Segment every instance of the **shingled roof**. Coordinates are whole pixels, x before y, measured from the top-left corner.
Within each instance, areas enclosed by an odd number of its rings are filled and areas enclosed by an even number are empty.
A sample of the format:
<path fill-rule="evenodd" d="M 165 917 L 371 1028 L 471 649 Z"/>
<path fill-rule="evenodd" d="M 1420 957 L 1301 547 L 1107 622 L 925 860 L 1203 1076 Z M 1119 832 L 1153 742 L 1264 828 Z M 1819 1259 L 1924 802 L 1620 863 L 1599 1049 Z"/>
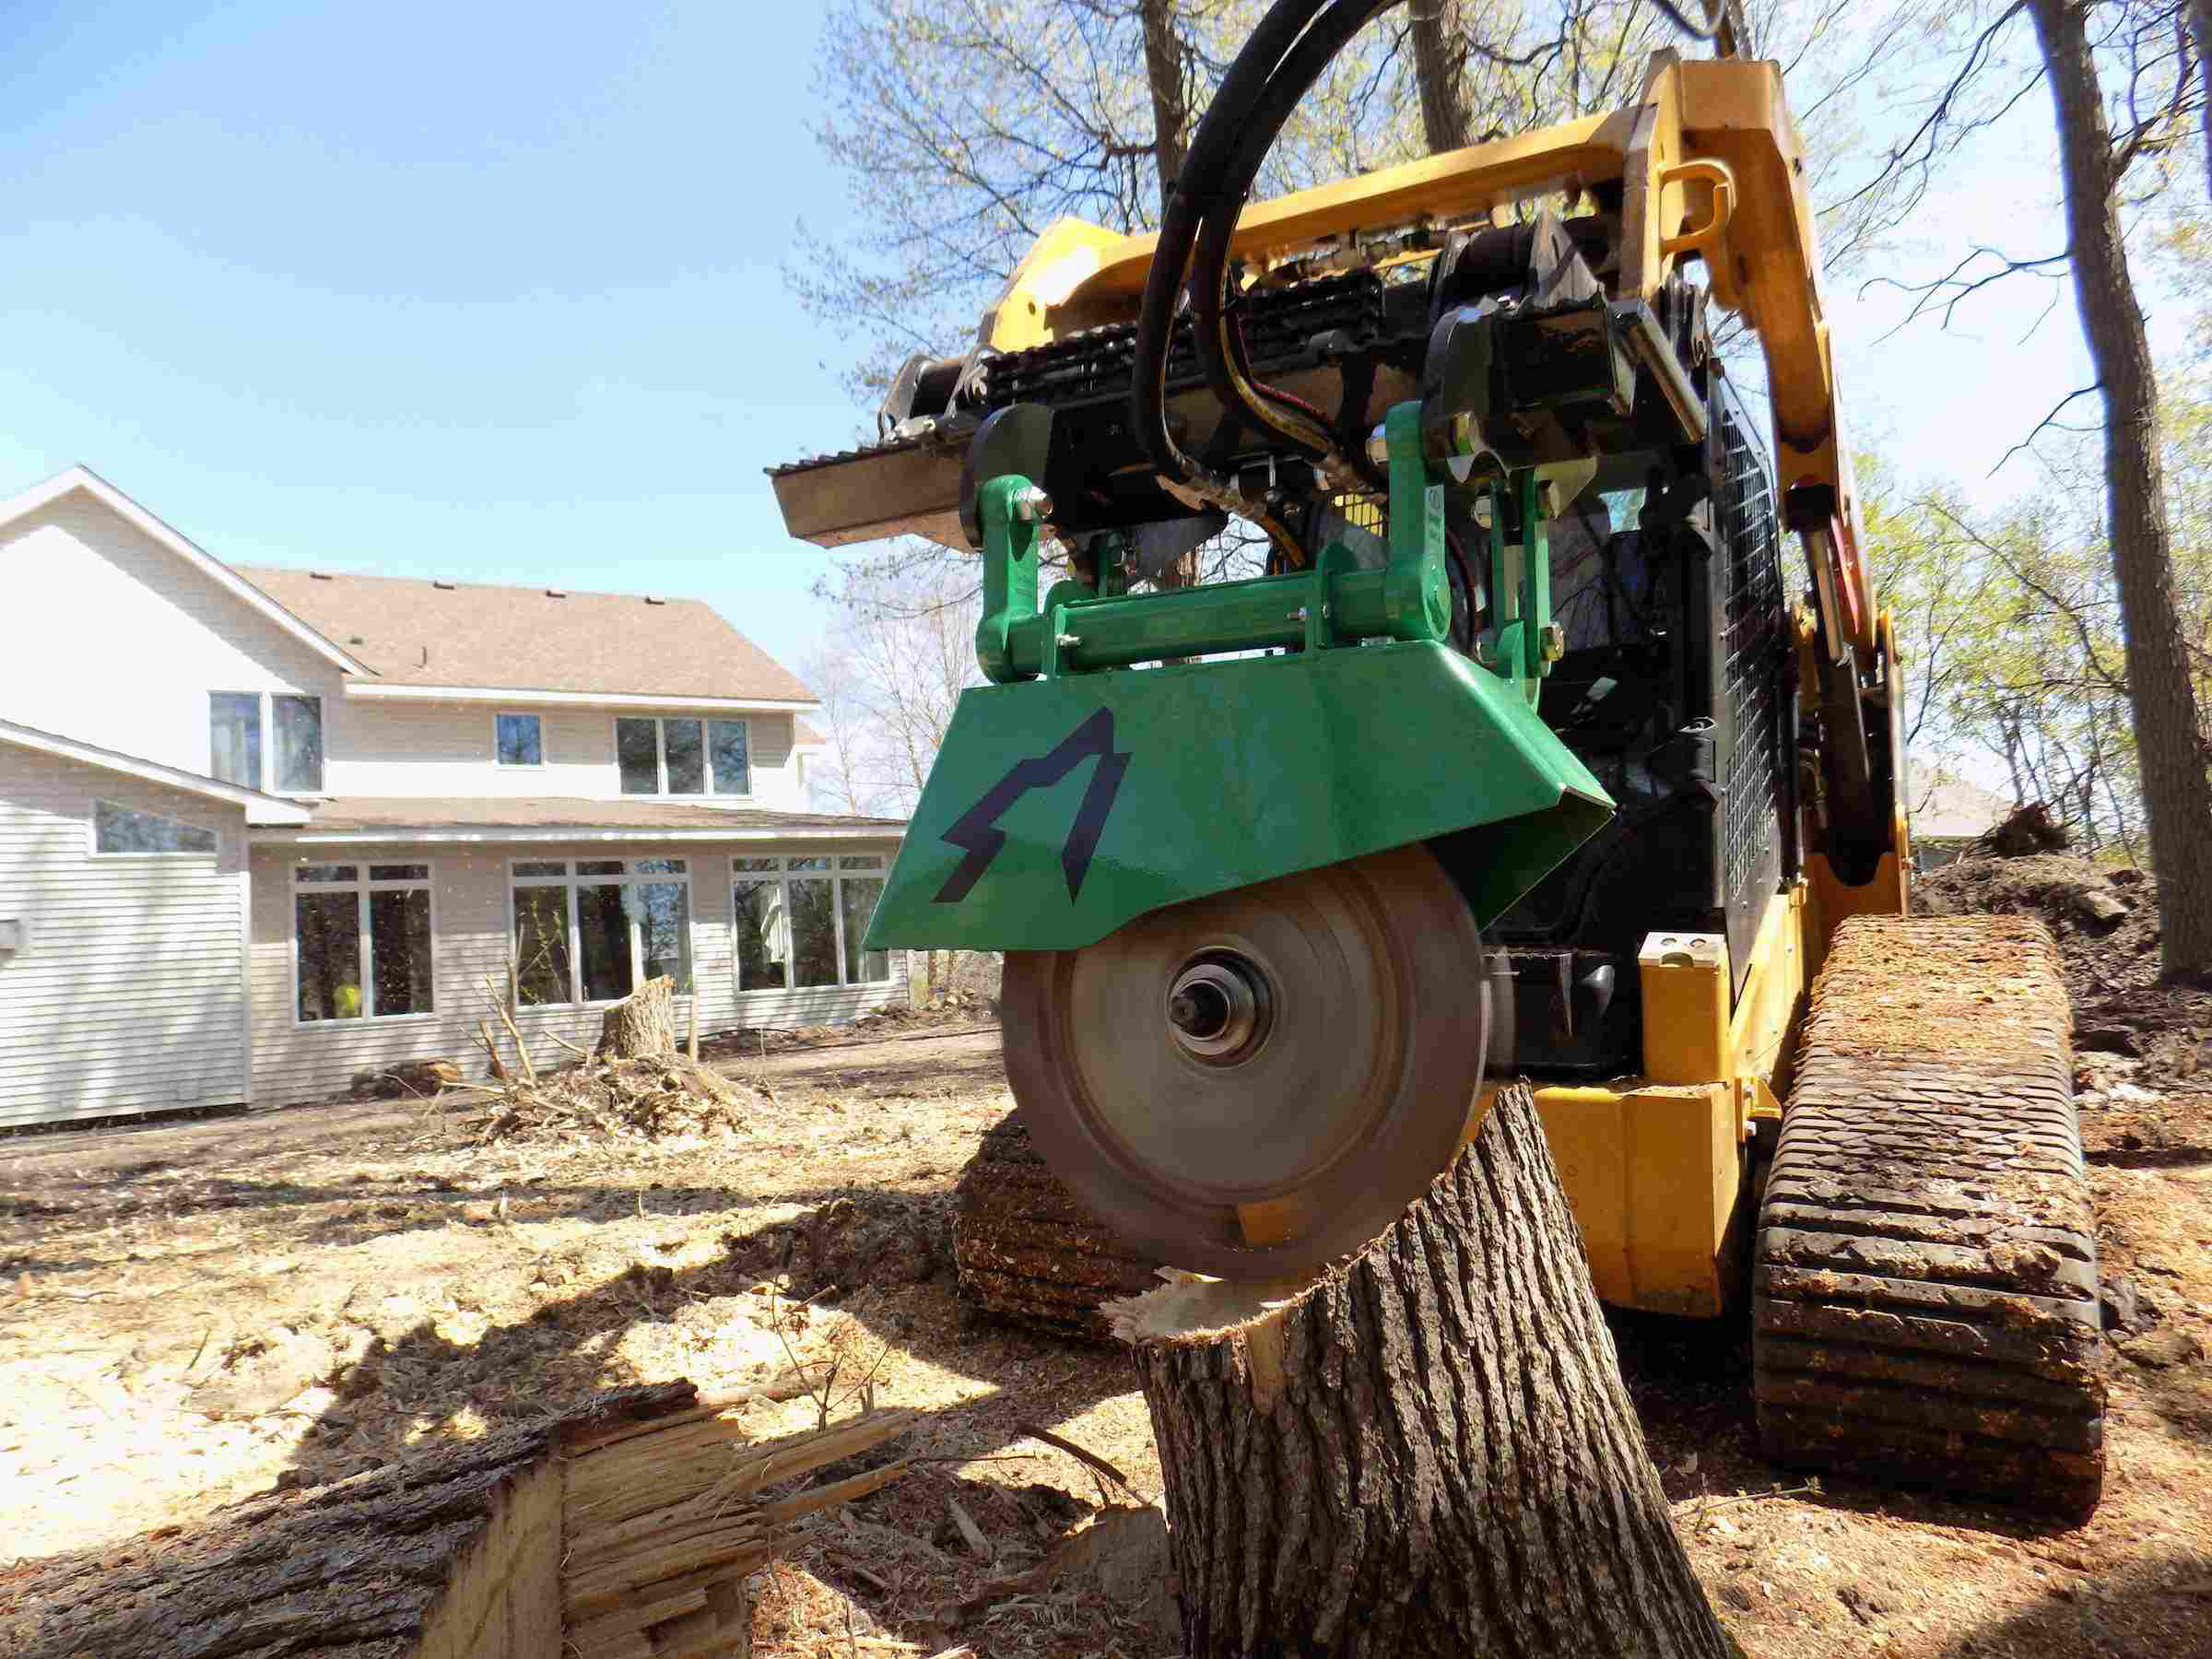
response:
<path fill-rule="evenodd" d="M 391 683 L 407 685 L 744 700 L 814 702 L 813 691 L 700 601 L 337 573 L 239 564 L 237 573 Z"/>
<path fill-rule="evenodd" d="M 1910 829 L 1912 838 L 1919 841 L 1970 839 L 1981 835 L 2010 814 L 2017 804 L 2005 796 L 1941 771 L 1912 780 Z"/>

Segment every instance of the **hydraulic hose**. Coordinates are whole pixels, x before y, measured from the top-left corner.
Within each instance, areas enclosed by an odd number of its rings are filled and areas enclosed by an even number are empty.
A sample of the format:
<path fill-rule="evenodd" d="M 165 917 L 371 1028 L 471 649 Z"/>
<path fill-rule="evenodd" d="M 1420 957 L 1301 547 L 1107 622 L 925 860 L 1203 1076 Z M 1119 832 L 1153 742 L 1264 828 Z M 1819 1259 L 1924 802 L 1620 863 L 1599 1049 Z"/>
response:
<path fill-rule="evenodd" d="M 1358 31 L 1398 0 L 1277 0 L 1241 50 L 1199 125 L 1163 219 L 1147 279 L 1135 343 L 1130 411 L 1133 430 L 1159 473 L 1171 481 L 1200 482 L 1202 468 L 1177 447 L 1166 423 L 1166 369 L 1178 299 L 1187 283 L 1194 306 L 1194 339 L 1210 384 L 1227 411 L 1240 408 L 1311 454 L 1325 458 L 1338 454 L 1335 435 L 1318 414 L 1252 382 L 1240 369 L 1241 351 L 1227 317 L 1229 245 L 1241 212 L 1275 139 L 1300 102 Z"/>
<path fill-rule="evenodd" d="M 1360 30 L 1399 0 L 1335 0 L 1279 64 L 1240 126 L 1235 150 L 1196 239 L 1187 279 L 1192 301 L 1194 341 L 1210 386 L 1228 409 L 1241 406 L 1258 421 L 1314 455 L 1336 458 L 1374 483 L 1365 454 L 1343 455 L 1335 432 L 1315 410 L 1250 379 L 1242 343 L 1230 323 L 1229 251 L 1241 211 L 1282 127 L 1329 65 Z"/>
<path fill-rule="evenodd" d="M 1201 466 L 1177 446 L 1166 422 L 1166 369 L 1178 299 L 1187 286 L 1193 307 L 1194 339 L 1209 384 L 1227 413 L 1241 410 L 1316 457 L 1334 458 L 1371 480 L 1372 469 L 1363 454 L 1346 456 L 1321 412 L 1251 379 L 1248 360 L 1230 317 L 1229 249 L 1238 218 L 1266 155 L 1293 111 L 1356 33 L 1399 0 L 1277 0 L 1239 52 L 1199 126 L 1163 218 L 1145 290 L 1136 335 L 1130 410 L 1133 430 L 1159 474 L 1171 481 L 1204 482 Z M 1700 29 L 1670 0 L 1656 0 L 1673 23 L 1699 39 L 1712 39 L 1730 16 L 1725 0 L 1703 0 L 1710 23 Z"/>
<path fill-rule="evenodd" d="M 1194 244 L 1210 208 L 1219 205 L 1219 182 L 1231 158 L 1237 131 L 1284 56 L 1327 0 L 1277 0 L 1239 52 L 1200 124 L 1163 218 L 1145 289 L 1135 342 L 1130 411 L 1133 431 L 1158 472 L 1171 480 L 1192 480 L 1199 476 L 1198 465 L 1179 449 L 1167 427 L 1165 380 L 1177 302 L 1188 274 Z M 1230 209 L 1231 218 L 1241 206 L 1241 197 Z"/>

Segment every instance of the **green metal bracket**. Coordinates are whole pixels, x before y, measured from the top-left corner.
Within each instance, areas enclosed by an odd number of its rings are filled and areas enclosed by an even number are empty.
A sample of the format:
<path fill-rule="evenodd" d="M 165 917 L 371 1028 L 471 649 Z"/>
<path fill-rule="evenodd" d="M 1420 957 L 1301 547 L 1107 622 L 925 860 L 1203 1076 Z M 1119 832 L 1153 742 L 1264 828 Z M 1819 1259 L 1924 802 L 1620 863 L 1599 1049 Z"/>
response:
<path fill-rule="evenodd" d="M 1118 532 L 1102 532 L 1094 539 L 1092 548 L 1098 577 L 1096 591 L 1087 594 L 1087 597 L 1118 597 L 1127 593 L 1129 548 L 1126 537 Z"/>
<path fill-rule="evenodd" d="M 1385 575 L 1385 612 L 1392 638 L 1409 641 L 1443 639 L 1450 632 L 1451 597 L 1444 560 L 1445 507 L 1443 485 L 1432 479 L 1423 447 L 1420 404 L 1408 401 L 1393 406 L 1386 414 L 1384 429 L 1388 460 L 1390 557 Z"/>
<path fill-rule="evenodd" d="M 978 513 L 983 527 L 983 617 L 977 632 L 977 655 L 986 677 L 1000 684 L 1175 659 L 1268 648 L 1328 649 L 1379 639 L 1413 642 L 1441 641 L 1450 631 L 1451 596 L 1444 561 L 1444 491 L 1424 459 L 1418 404 L 1407 402 L 1390 410 L 1384 425 L 1389 455 L 1390 555 L 1383 570 L 1361 570 L 1347 549 L 1326 548 L 1307 571 L 1135 595 L 1126 593 L 1116 544 L 1100 548 L 1100 585 L 1061 582 L 1040 606 L 1037 540 L 1041 498 L 1029 480 L 1013 475 L 988 480 L 978 491 Z"/>
<path fill-rule="evenodd" d="M 1010 683 L 1031 676 L 1014 665 L 1010 639 L 1017 625 L 1035 621 L 1039 613 L 1038 508 L 1042 492 L 1019 475 L 1008 475 L 986 480 L 978 490 L 978 512 L 985 533 L 982 559 L 982 614 L 975 635 L 978 662 L 985 677 L 995 683 Z"/>
<path fill-rule="evenodd" d="M 1489 492 L 1495 620 L 1480 666 L 1451 645 L 1443 487 L 1425 457 L 1417 404 L 1396 406 L 1384 419 L 1391 528 L 1383 568 L 1361 569 L 1350 547 L 1330 544 L 1305 571 L 1129 595 L 1117 547 L 1099 542 L 1098 582 L 1060 582 L 1039 606 L 1038 524 L 1050 506 L 1026 477 L 991 478 L 976 497 L 984 542 L 983 611 L 976 650 L 991 686 L 964 692 L 867 933 L 867 947 L 1076 949 L 1159 907 L 1446 835 L 1460 839 L 1470 908 L 1487 924 L 1609 818 L 1613 806 L 1597 780 L 1537 715 L 1535 692 L 1557 651 L 1550 620 L 1548 557 L 1534 473 L 1514 476 L 1524 544 L 1508 552 L 1504 486 Z M 1206 661 L 1272 646 L 1285 654 Z M 1130 674 L 1099 670 L 1194 658 Z"/>
<path fill-rule="evenodd" d="M 1549 556 L 1538 480 L 1534 469 L 1524 469 L 1488 488 L 1493 626 L 1480 652 L 1486 665 L 1518 688 L 1532 707 L 1538 702 L 1541 682 L 1561 653 L 1562 638 L 1551 619 Z M 1517 546 L 1506 540 L 1506 489 L 1513 488 L 1523 538 Z"/>

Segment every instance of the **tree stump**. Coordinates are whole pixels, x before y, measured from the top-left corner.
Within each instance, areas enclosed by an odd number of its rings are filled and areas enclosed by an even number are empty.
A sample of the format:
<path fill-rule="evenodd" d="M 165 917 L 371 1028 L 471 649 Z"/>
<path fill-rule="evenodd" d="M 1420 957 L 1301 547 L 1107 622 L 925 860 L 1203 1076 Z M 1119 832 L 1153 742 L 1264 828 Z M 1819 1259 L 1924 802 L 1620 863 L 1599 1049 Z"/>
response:
<path fill-rule="evenodd" d="M 606 1011 L 594 1054 L 624 1059 L 675 1055 L 677 1048 L 674 979 L 668 975 L 646 980 L 630 995 Z"/>
<path fill-rule="evenodd" d="M 1691 1570 L 1651 1465 L 1527 1085 L 1500 1088 L 1475 1140 L 1388 1232 L 1316 1281 L 1263 1286 L 1191 1279 L 1112 1306 L 1117 1333 L 1131 1343 L 1160 1454 L 1191 1659 L 1253 1656 L 1547 1659 L 1598 1651 L 1630 1659 L 1721 1659 L 1734 1652 Z"/>

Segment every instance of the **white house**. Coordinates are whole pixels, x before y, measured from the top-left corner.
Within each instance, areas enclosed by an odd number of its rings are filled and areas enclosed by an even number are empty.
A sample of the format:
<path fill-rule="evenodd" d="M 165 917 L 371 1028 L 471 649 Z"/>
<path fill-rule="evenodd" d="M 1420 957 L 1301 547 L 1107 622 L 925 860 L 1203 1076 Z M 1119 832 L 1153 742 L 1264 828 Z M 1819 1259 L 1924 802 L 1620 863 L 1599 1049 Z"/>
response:
<path fill-rule="evenodd" d="M 644 978 L 669 972 L 702 1029 L 841 1019 L 903 993 L 903 959 L 859 948 L 902 824 L 810 810 L 805 767 L 820 746 L 803 718 L 818 705 L 806 687 L 701 603 L 223 564 L 89 471 L 77 467 L 0 505 L 0 566 L 15 618 L 0 649 L 0 1125 L 209 1104 L 318 1099 L 372 1065 L 469 1052 L 479 1021 L 503 998 L 540 1059 L 595 1036 L 601 1010 Z"/>
<path fill-rule="evenodd" d="M 2013 813 L 2018 803 L 1942 770 L 1932 770 L 1927 774 L 1912 776 L 1909 814 L 1910 838 L 1917 866 L 1925 872 L 1956 861 L 1979 838 Z"/>

